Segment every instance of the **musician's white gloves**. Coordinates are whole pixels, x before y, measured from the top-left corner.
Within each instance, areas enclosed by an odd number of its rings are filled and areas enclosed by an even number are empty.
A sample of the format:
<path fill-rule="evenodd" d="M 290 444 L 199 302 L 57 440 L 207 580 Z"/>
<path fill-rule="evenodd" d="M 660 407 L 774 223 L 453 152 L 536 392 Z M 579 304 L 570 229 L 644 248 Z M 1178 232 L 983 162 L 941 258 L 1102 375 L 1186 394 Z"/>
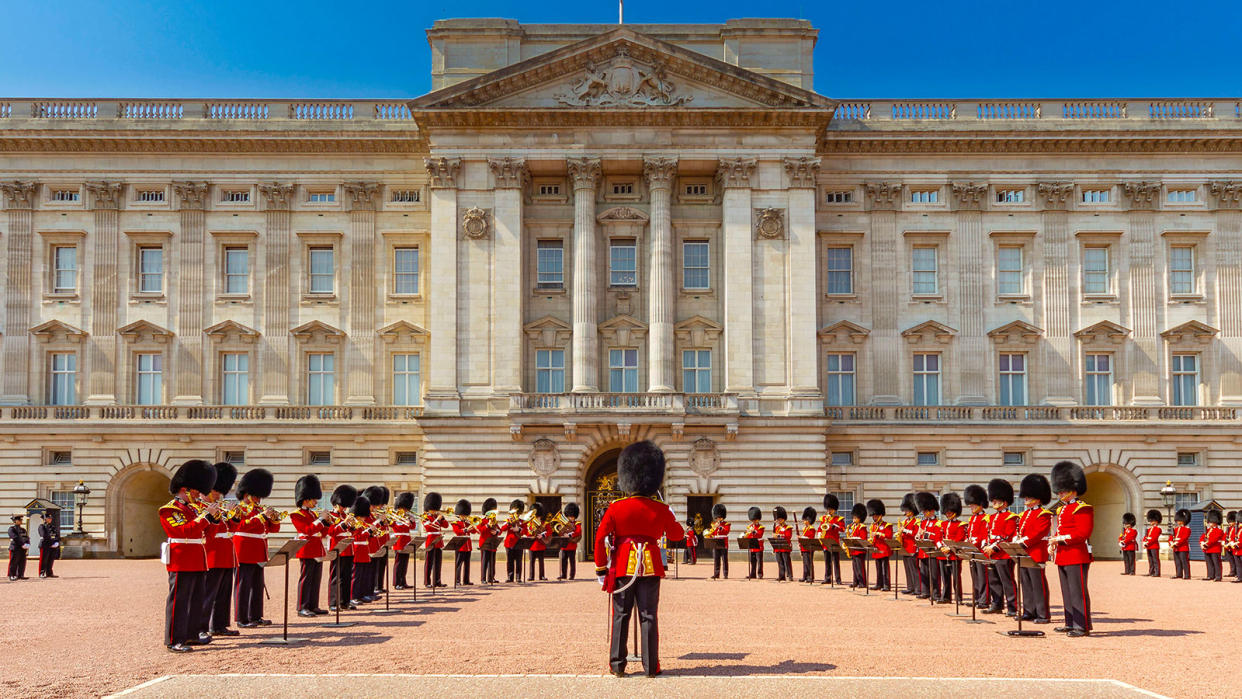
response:
<path fill-rule="evenodd" d="M 674 520 L 680 522 L 680 520 L 678 519 L 675 511 L 671 504 L 667 506 L 669 510 L 671 515 L 673 516 Z"/>
<path fill-rule="evenodd" d="M 597 580 L 602 589 L 606 586 L 606 576 L 597 576 Z"/>

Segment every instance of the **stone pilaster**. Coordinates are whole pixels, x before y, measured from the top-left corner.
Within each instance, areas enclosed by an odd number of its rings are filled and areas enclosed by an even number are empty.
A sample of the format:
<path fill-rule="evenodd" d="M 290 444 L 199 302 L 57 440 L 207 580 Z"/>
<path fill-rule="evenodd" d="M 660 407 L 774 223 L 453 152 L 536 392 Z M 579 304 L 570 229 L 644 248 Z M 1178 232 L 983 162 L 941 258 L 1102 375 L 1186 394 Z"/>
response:
<path fill-rule="evenodd" d="M 291 310 L 297 307 L 297 289 L 291 278 L 291 258 L 295 254 L 292 243 L 291 206 L 295 188 L 292 184 L 271 183 L 259 186 L 266 205 L 264 238 L 266 255 L 262 305 L 263 329 L 259 352 L 259 380 L 261 387 L 259 403 L 266 405 L 287 405 L 293 402 L 290 392 L 290 373 L 295 365 L 291 360 Z"/>
<path fill-rule="evenodd" d="M 986 396 L 986 387 L 991 365 L 984 322 L 985 314 L 985 300 L 989 294 L 989 265 L 984 256 L 988 246 L 984 234 L 981 211 L 988 189 L 986 185 L 975 183 L 954 183 L 951 188 L 955 202 L 958 234 L 956 243 L 959 263 L 958 305 L 960 333 L 956 342 L 956 367 L 950 367 L 951 371 L 957 370 L 960 380 L 956 403 L 966 405 L 982 405 L 989 402 Z"/>
<path fill-rule="evenodd" d="M 171 366 L 174 383 L 172 402 L 179 405 L 200 405 L 204 403 L 204 340 L 202 334 L 207 319 L 211 317 L 211 295 L 204 272 L 206 261 L 211 253 L 205 233 L 205 212 L 209 187 L 206 182 L 177 182 L 172 185 L 180 208 L 180 230 L 178 236 L 180 265 L 177 272 L 177 315 L 174 325 L 176 336 L 171 348 Z"/>
<path fill-rule="evenodd" d="M 424 160 L 430 178 L 431 196 L 431 243 L 429 272 L 429 367 L 428 390 L 425 403 L 427 413 L 447 415 L 459 413 L 460 399 L 457 376 L 458 296 L 458 234 L 457 182 L 461 169 L 460 158 L 432 157 Z"/>
<path fill-rule="evenodd" d="M 817 239 L 815 219 L 816 199 L 816 176 L 822 164 L 818 158 L 801 157 L 785 159 L 783 164 L 789 183 L 789 196 L 786 295 L 788 350 L 790 359 L 789 386 L 791 397 L 811 400 L 796 401 L 790 408 L 795 412 L 817 411 L 822 415 L 822 402 L 818 379 L 817 303 L 800 303 L 809 290 L 817 289 L 816 249 Z"/>
<path fill-rule="evenodd" d="M 1033 291 L 1042 295 L 1043 318 L 1036 317 L 1035 324 L 1044 328 L 1045 334 L 1039 369 L 1046 382 L 1044 402 L 1054 405 L 1074 405 L 1080 401 L 1076 340 L 1073 335 L 1077 318 L 1077 277 L 1071 265 L 1071 244 L 1067 209 L 1073 193 L 1073 184 L 1066 182 L 1039 183 L 1036 191 L 1042 202 L 1041 225 L 1043 244 L 1043 287 Z"/>
<path fill-rule="evenodd" d="M 755 158 L 731 158 L 719 160 L 716 177 L 722 191 L 723 270 L 724 323 L 724 343 L 725 391 L 748 395 L 754 394 L 753 325 L 753 222 L 751 180 L 756 166 Z"/>
<path fill-rule="evenodd" d="M 904 370 L 904 358 L 898 324 L 898 300 L 909 292 L 905 289 L 896 289 L 894 293 L 874 293 L 873 327 L 868 339 L 871 362 L 869 369 L 873 378 L 873 403 L 879 405 L 896 405 L 901 403 L 900 379 Z M 870 213 L 871 234 L 870 239 L 872 290 L 893 289 L 893 271 L 900 268 L 898 262 L 899 238 L 896 222 L 896 214 L 902 190 L 900 183 L 867 183 L 864 188 Z"/>
<path fill-rule="evenodd" d="M 671 196 L 673 180 L 677 171 L 677 160 L 673 158 L 652 158 L 644 160 L 644 172 L 651 198 L 650 223 L 650 272 L 651 288 L 648 298 L 648 359 L 649 369 L 648 392 L 672 392 L 675 385 L 674 327 L 675 321 L 676 292 L 674 274 L 673 236 L 671 221 Z"/>
<path fill-rule="evenodd" d="M 118 394 L 125 395 L 117 383 L 119 379 L 118 350 L 116 331 L 121 325 L 119 311 L 126 303 L 120 284 L 119 272 L 121 245 L 119 238 L 119 211 L 122 200 L 122 184 L 114 182 L 94 182 L 86 184 L 94 214 L 92 234 L 94 238 L 92 271 L 94 282 L 90 294 L 90 324 L 88 330 L 91 337 L 84 363 L 88 389 L 84 403 L 90 405 L 116 404 Z"/>
<path fill-rule="evenodd" d="M 602 170 L 599 158 L 572 158 L 567 160 L 567 167 L 572 182 L 574 195 L 572 331 L 573 335 L 572 388 L 573 392 L 594 392 L 598 390 L 598 320 L 599 310 L 598 295 L 599 277 L 596 266 L 595 198 Z"/>
<path fill-rule="evenodd" d="M 1122 324 L 1133 328 L 1132 341 L 1129 345 L 1127 370 L 1132 380 L 1132 405 L 1164 405 L 1161 377 L 1165 375 L 1160 331 L 1165 308 L 1164 297 L 1164 285 L 1160 281 L 1156 263 L 1157 246 L 1154 208 L 1158 205 L 1160 187 L 1158 183 L 1139 182 L 1124 184 L 1123 189 L 1130 202 L 1129 242 L 1125 247 L 1129 257 L 1128 289 L 1122 289 L 1121 306 Z M 1128 315 L 1131 323 L 1125 322 Z"/>
<path fill-rule="evenodd" d="M 1217 373 L 1220 377 L 1220 404 L 1230 406 L 1242 406 L 1242 353 L 1242 305 L 1233 301 L 1242 297 L 1242 209 L 1242 183 L 1226 182 L 1213 182 L 1209 189 L 1217 201 L 1216 219 L 1218 228 L 1213 232 L 1217 285 L 1214 299 L 1218 312 L 1220 333 L 1216 343 Z"/>
<path fill-rule="evenodd" d="M 522 327 L 524 316 L 523 301 L 526 295 L 522 285 L 522 274 L 524 269 L 522 240 L 524 188 L 529 176 L 524 158 L 507 158 L 489 159 L 488 164 L 494 178 L 493 247 L 492 282 L 493 304 L 491 342 L 491 353 L 494 373 L 492 378 L 493 392 L 499 396 L 522 391 Z"/>
<path fill-rule="evenodd" d="M 375 393 L 375 372 L 387 370 L 387 366 L 375 367 L 375 332 L 378 327 L 379 295 L 384 291 L 375 282 L 377 266 L 384 262 L 377 259 L 376 251 L 382 247 L 376 236 L 376 205 L 381 187 L 377 182 L 348 182 L 343 185 L 350 214 L 350 279 L 347 324 L 348 341 L 345 346 L 345 363 L 347 371 L 346 405 L 374 405 L 377 401 Z"/>
<path fill-rule="evenodd" d="M 0 397 L 0 404 L 13 405 L 27 404 L 31 401 L 29 381 L 30 371 L 30 340 L 28 332 L 31 326 L 33 300 L 38 291 L 32 283 L 33 207 L 38 189 L 37 183 L 28 181 L 0 182 L 0 193 L 4 196 L 8 222 L 6 251 L 7 281 L 5 289 L 5 323 L 3 339 L 3 393 Z"/>

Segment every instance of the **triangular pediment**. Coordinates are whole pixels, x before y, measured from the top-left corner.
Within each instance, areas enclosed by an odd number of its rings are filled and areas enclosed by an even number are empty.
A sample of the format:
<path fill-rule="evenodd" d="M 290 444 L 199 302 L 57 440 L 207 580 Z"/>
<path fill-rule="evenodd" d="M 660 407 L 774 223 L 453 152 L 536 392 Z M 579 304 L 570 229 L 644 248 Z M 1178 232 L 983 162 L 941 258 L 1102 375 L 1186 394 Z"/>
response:
<path fill-rule="evenodd" d="M 173 336 L 172 332 L 152 322 L 145 320 L 138 320 L 118 329 L 117 333 L 125 340 L 132 343 L 145 342 L 163 343 Z"/>
<path fill-rule="evenodd" d="M 674 325 L 675 336 L 685 345 L 691 347 L 705 347 L 715 342 L 719 337 L 723 329 L 722 325 L 701 315 L 696 315 L 679 322 Z"/>
<path fill-rule="evenodd" d="M 934 342 L 942 344 L 948 343 L 957 332 L 955 329 L 933 320 L 928 320 L 904 330 L 901 334 L 909 343 L 926 342 Z"/>
<path fill-rule="evenodd" d="M 1207 344 L 1218 334 L 1219 330 L 1198 320 L 1191 320 L 1169 329 L 1161 333 L 1162 337 L 1172 344 L 1189 343 Z"/>
<path fill-rule="evenodd" d="M 428 331 L 405 320 L 399 320 L 379 330 L 378 334 L 385 343 L 392 343 L 424 344 L 429 335 Z"/>
<path fill-rule="evenodd" d="M 259 332 L 236 321 L 230 319 L 215 324 L 207 328 L 203 332 L 215 341 L 223 341 L 236 338 L 244 342 L 252 342 L 259 337 Z"/>
<path fill-rule="evenodd" d="M 821 328 L 818 332 L 821 342 L 825 344 L 860 344 L 865 341 L 869 334 L 869 330 L 857 324 L 847 320 L 842 320 Z"/>
<path fill-rule="evenodd" d="M 524 325 L 523 329 L 525 334 L 540 348 L 557 348 L 566 344 L 572 336 L 572 329 L 569 323 L 563 320 L 547 315 Z"/>
<path fill-rule="evenodd" d="M 312 320 L 289 331 L 301 344 L 318 343 L 336 344 L 345 336 L 344 332 L 319 320 Z"/>
<path fill-rule="evenodd" d="M 1022 344 L 1035 344 L 1043 334 L 1041 329 L 1029 323 L 1019 320 L 1015 320 L 991 330 L 987 334 L 994 342 L 1013 345 Z"/>
<path fill-rule="evenodd" d="M 47 342 L 65 340 L 73 342 L 79 342 L 88 335 L 80 329 L 58 320 L 51 320 L 30 328 L 29 333 L 37 338 L 41 342 Z"/>
<path fill-rule="evenodd" d="M 418 122 L 435 124 L 432 114 L 444 111 L 523 110 L 569 112 L 590 111 L 721 112 L 751 109 L 766 111 L 770 120 L 773 110 L 813 112 L 823 124 L 830 120 L 835 103 L 826 97 L 637 32 L 624 26 L 416 98 L 408 104 Z M 491 113 L 496 119 L 511 119 L 513 114 Z"/>
<path fill-rule="evenodd" d="M 1084 342 L 1105 342 L 1113 344 L 1120 344 L 1130 334 L 1130 330 L 1114 322 L 1105 320 L 1095 323 L 1074 333 L 1075 337 Z"/>
<path fill-rule="evenodd" d="M 648 326 L 637 319 L 629 315 L 622 314 L 614 317 L 598 326 L 598 330 L 605 343 L 621 347 L 633 345 L 645 336 Z"/>

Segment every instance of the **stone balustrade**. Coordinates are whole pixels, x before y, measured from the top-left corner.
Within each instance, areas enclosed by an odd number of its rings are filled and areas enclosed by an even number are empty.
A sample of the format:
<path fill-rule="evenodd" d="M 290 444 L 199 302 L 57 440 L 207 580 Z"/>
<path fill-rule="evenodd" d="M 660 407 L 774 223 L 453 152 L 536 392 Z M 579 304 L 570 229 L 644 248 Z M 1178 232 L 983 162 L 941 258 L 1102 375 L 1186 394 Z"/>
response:
<path fill-rule="evenodd" d="M 1207 100 L 1185 99 L 1150 99 L 1144 100 L 899 100 L 842 101 L 837 107 L 833 118 L 838 122 L 863 121 L 874 122 L 891 121 L 896 122 L 911 121 L 926 122 L 949 121 L 959 122 L 1008 120 L 1017 121 L 1089 121 L 1093 120 L 1154 121 L 1242 119 L 1242 102 L 1236 99 Z"/>
<path fill-rule="evenodd" d="M 739 415 L 739 408 L 736 394 L 728 393 L 685 394 L 679 393 L 590 393 L 549 394 L 535 393 L 515 393 L 510 396 L 510 414 L 575 413 L 652 414 L 682 415 L 687 414 L 720 415 Z"/>
<path fill-rule="evenodd" d="M 825 408 L 825 416 L 836 422 L 925 423 L 979 422 L 984 423 L 1071 422 L 1097 421 L 1102 422 L 1160 422 L 1183 421 L 1212 422 L 1239 421 L 1240 408 L 1196 406 L 1190 407 L 1080 406 L 846 406 Z"/>
<path fill-rule="evenodd" d="M 110 421 L 199 421 L 244 422 L 254 421 L 339 422 L 361 421 L 368 422 L 408 422 L 423 416 L 422 406 L 183 406 L 158 405 L 148 406 L 126 405 L 76 406 L 7 406 L 0 408 L 0 421 L 66 421 L 87 420 Z"/>
<path fill-rule="evenodd" d="M 0 103 L 0 119 L 44 119 L 60 121 L 99 121 L 112 120 L 152 122 L 197 120 L 220 122 L 224 121 L 287 120 L 321 122 L 360 121 L 411 121 L 412 117 L 405 100 L 372 101 L 368 100 L 183 100 L 174 99 L 152 100 L 62 99 L 2 99 Z"/>

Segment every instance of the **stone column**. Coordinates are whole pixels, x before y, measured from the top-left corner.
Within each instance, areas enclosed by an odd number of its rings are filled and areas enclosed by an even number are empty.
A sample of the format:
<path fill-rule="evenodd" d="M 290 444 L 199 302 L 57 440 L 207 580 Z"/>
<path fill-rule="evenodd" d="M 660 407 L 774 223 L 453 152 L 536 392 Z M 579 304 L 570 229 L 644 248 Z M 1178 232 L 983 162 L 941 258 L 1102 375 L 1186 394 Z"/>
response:
<path fill-rule="evenodd" d="M 1242 305 L 1234 301 L 1242 297 L 1242 209 L 1242 184 L 1231 182 L 1213 182 L 1209 188 L 1217 203 L 1214 249 L 1217 283 L 1216 290 L 1205 289 L 1209 303 L 1215 301 L 1218 312 L 1220 334 L 1217 340 L 1215 357 L 1217 364 L 1216 373 L 1220 378 L 1220 404 L 1227 406 L 1242 406 L 1242 356 Z"/>
<path fill-rule="evenodd" d="M 204 267 L 210 253 L 205 233 L 205 212 L 209 187 L 205 182 L 179 182 L 172 185 L 180 207 L 180 229 L 178 237 L 180 263 L 177 272 L 178 291 L 176 320 L 173 326 L 175 337 L 171 347 L 171 366 L 173 381 L 172 403 L 178 405 L 200 405 L 204 403 L 204 343 L 202 332 L 210 315 L 211 294 L 205 279 Z"/>
<path fill-rule="evenodd" d="M 383 291 L 376 282 L 377 266 L 383 264 L 383 259 L 377 260 L 376 250 L 382 247 L 376 239 L 376 203 L 380 190 L 379 182 L 350 182 L 343 185 L 350 214 L 350 285 L 348 291 L 347 342 L 345 346 L 345 363 L 347 372 L 346 405 L 376 405 L 375 386 L 375 372 L 388 370 L 384 366 L 376 367 L 374 360 L 375 337 L 378 326 L 378 296 Z"/>
<path fill-rule="evenodd" d="M 789 375 L 790 413 L 822 413 L 823 404 L 818 379 L 817 302 L 805 303 L 808 290 L 813 297 L 817 285 L 816 252 L 817 236 L 815 219 L 817 175 L 822 162 L 817 158 L 785 158 L 784 167 L 789 183 L 789 207 L 786 294 L 788 349 L 790 358 Z"/>
<path fill-rule="evenodd" d="M 1049 182 L 1039 184 L 1036 191 L 1043 202 L 1041 221 L 1043 244 L 1043 275 L 1042 300 L 1043 318 L 1036 317 L 1035 323 L 1045 329 L 1040 371 L 1046 380 L 1046 403 L 1053 405 L 1076 405 L 1079 401 L 1076 340 L 1073 335 L 1078 309 L 1077 276 L 1072 273 L 1069 225 L 1067 209 L 1074 190 L 1071 182 Z M 1042 293 L 1038 288 L 1033 293 Z"/>
<path fill-rule="evenodd" d="M 674 334 L 676 295 L 674 272 L 673 236 L 671 222 L 671 199 L 672 183 L 677 171 L 677 160 L 673 158 L 652 158 L 644 160 L 644 171 L 651 197 L 650 224 L 650 271 L 651 289 L 649 294 L 648 321 L 649 325 L 648 346 L 649 379 L 648 392 L 673 392 L 675 379 Z"/>
<path fill-rule="evenodd" d="M 87 394 L 84 403 L 90 405 L 116 404 L 119 391 L 118 350 L 116 332 L 121 323 L 119 313 L 126 303 L 125 296 L 120 286 L 119 271 L 121 244 L 119 238 L 119 210 L 122 199 L 123 184 L 114 182 L 86 183 L 94 213 L 94 238 L 92 271 L 94 282 L 90 294 L 90 339 L 85 363 Z"/>
<path fill-rule="evenodd" d="M 598 296 L 599 277 L 596 262 L 595 206 L 596 192 L 602 170 L 599 158 L 572 158 L 567 160 L 567 168 L 573 184 L 574 199 L 572 328 L 573 338 L 573 364 L 572 392 L 598 392 L 598 331 L 597 327 L 599 311 Z"/>
<path fill-rule="evenodd" d="M 40 294 L 37 285 L 32 284 L 33 206 L 38 190 L 38 183 L 26 181 L 0 182 L 0 192 L 4 196 L 8 219 L 6 255 L 7 273 L 5 292 L 5 323 L 3 339 L 3 393 L 0 397 L 0 404 L 11 405 L 29 404 L 30 400 L 30 343 L 28 331 L 32 325 L 32 300 Z"/>
<path fill-rule="evenodd" d="M 291 320 L 291 310 L 297 307 L 297 286 L 291 278 L 291 259 L 295 252 L 292 245 L 291 206 L 295 188 L 292 184 L 271 183 L 259 186 L 266 205 L 264 238 L 266 250 L 262 308 L 262 337 L 259 349 L 259 379 L 261 387 L 259 403 L 265 405 L 287 405 L 291 404 L 290 385 L 292 342 L 289 332 L 293 327 Z"/>
<path fill-rule="evenodd" d="M 487 160 L 494 178 L 494 232 L 492 265 L 493 281 L 493 304 L 491 342 L 493 365 L 492 387 L 495 395 L 502 396 L 522 391 L 523 301 L 526 294 L 522 288 L 523 266 L 522 230 L 523 224 L 523 189 L 529 176 L 524 158 L 505 158 Z"/>
<path fill-rule="evenodd" d="M 724 326 L 724 342 L 725 392 L 754 395 L 753 338 L 753 261 L 751 179 L 756 166 L 755 158 L 732 158 L 719 160 L 716 178 L 722 193 L 723 273 Z"/>
<path fill-rule="evenodd" d="M 984 255 L 988 247 L 983 228 L 982 209 L 988 190 L 986 184 L 970 183 L 953 183 L 951 187 L 955 202 L 958 233 L 953 243 L 957 248 L 959 281 L 958 286 L 959 334 L 955 362 L 948 369 L 957 373 L 960 378 L 956 403 L 960 405 L 983 405 L 987 403 L 986 390 L 989 372 L 993 371 L 984 324 L 985 314 L 985 301 L 989 295 L 989 275 L 990 265 Z"/>
<path fill-rule="evenodd" d="M 1158 183 L 1149 182 L 1125 183 L 1123 189 L 1130 202 L 1129 242 L 1125 249 L 1129 256 L 1129 282 L 1121 290 L 1122 325 L 1126 325 L 1125 316 L 1131 316 L 1132 341 L 1129 345 L 1129 361 L 1127 368 L 1132 380 L 1132 405 L 1163 406 L 1165 360 L 1162 351 L 1163 340 L 1159 334 L 1166 305 L 1164 301 L 1164 285 L 1160 282 L 1156 267 L 1157 241 L 1154 210 L 1158 205 L 1161 187 Z"/>
<path fill-rule="evenodd" d="M 896 223 L 896 211 L 900 204 L 902 188 L 901 183 L 869 183 L 864 186 L 870 214 L 871 287 L 874 295 L 873 310 L 873 327 L 868 339 L 871 362 L 869 369 L 873 378 L 873 392 L 872 403 L 878 405 L 899 405 L 901 401 L 901 379 L 904 369 L 904 356 L 898 325 L 898 298 L 908 298 L 908 289 L 894 289 L 894 271 L 899 269 L 898 256 L 900 241 Z"/>
<path fill-rule="evenodd" d="M 460 158 L 432 157 L 423 161 L 430 177 L 431 197 L 431 244 L 429 272 L 429 373 L 425 409 L 428 414 L 455 415 L 460 409 L 457 375 L 458 348 L 457 343 L 458 312 L 457 308 L 458 264 L 457 237 L 458 225 L 457 182 L 461 169 Z"/>

